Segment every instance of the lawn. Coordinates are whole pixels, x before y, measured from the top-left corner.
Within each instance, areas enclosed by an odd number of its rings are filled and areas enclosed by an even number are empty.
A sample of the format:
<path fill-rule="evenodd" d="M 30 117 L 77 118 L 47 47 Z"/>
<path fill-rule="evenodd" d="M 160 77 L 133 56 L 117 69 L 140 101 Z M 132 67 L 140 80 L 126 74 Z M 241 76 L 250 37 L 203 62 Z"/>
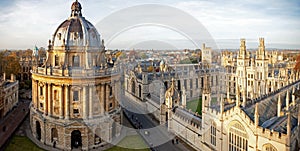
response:
<path fill-rule="evenodd" d="M 191 111 L 196 112 L 198 112 L 199 115 L 203 114 L 202 113 L 202 98 L 201 98 L 187 102 L 187 106 L 186 107 L 187 109 L 191 109 Z"/>
<path fill-rule="evenodd" d="M 202 98 L 201 98 L 187 102 L 186 108 L 189 109 L 191 109 L 191 111 L 196 112 L 198 112 L 199 115 L 202 115 Z M 213 98 L 212 97 L 211 102 L 212 105 L 217 103 L 217 98 Z"/>
<path fill-rule="evenodd" d="M 134 135 L 132 136 L 128 136 L 126 137 L 118 143 L 119 144 L 105 151 L 150 151 L 150 150 L 146 144 L 145 143 L 143 139 L 138 135 Z M 134 149 L 135 148 L 137 149 Z"/>
<path fill-rule="evenodd" d="M 9 144 L 5 150 L 6 151 L 44 151 L 44 150 L 35 145 L 30 139 L 24 136 L 20 136 L 15 135 L 12 139 Z"/>

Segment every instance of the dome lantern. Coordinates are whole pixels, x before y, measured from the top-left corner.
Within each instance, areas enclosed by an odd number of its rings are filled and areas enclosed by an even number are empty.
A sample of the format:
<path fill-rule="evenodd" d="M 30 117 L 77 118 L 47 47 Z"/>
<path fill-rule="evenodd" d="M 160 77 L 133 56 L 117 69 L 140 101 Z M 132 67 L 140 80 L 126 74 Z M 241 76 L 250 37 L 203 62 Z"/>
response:
<path fill-rule="evenodd" d="M 73 3 L 71 7 L 71 17 L 80 16 L 82 16 L 81 9 L 82 9 L 81 4 L 77 1 L 79 0 L 77 0 L 74 2 Z"/>

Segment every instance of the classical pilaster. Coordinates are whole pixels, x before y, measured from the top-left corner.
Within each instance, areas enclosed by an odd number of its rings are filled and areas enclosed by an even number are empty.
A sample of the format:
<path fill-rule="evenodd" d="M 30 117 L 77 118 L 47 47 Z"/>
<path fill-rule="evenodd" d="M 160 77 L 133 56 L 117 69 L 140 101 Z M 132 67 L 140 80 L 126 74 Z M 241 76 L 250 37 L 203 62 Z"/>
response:
<path fill-rule="evenodd" d="M 48 97 L 48 85 L 49 84 L 45 83 L 45 90 L 44 88 L 45 91 L 44 96 L 45 102 L 44 107 L 45 105 L 44 110 L 44 114 L 47 115 L 48 115 L 48 100 L 49 102 Z"/>

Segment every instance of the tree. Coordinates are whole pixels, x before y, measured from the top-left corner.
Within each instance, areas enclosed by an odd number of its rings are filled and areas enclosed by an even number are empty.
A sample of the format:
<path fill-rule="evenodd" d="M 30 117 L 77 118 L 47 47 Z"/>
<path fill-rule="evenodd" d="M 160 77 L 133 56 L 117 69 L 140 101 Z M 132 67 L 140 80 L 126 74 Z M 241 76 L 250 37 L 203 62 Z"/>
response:
<path fill-rule="evenodd" d="M 6 64 L 3 64 L 3 67 L 4 71 L 2 72 L 5 72 L 8 76 L 12 74 L 17 75 L 20 70 L 21 66 L 20 67 L 19 61 L 16 55 L 15 54 L 11 54 L 7 56 L 4 56 L 3 58 L 3 62 Z"/>
<path fill-rule="evenodd" d="M 296 59 L 296 64 L 294 68 L 294 70 L 300 71 L 300 55 L 298 55 Z"/>

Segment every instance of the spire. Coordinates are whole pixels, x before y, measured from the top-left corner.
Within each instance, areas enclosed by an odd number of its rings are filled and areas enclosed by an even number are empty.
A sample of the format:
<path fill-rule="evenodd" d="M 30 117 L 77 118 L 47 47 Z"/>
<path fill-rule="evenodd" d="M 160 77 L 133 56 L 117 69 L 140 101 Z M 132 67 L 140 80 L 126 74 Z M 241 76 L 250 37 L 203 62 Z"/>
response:
<path fill-rule="evenodd" d="M 287 90 L 286 99 L 286 110 L 289 110 L 289 90 Z"/>
<path fill-rule="evenodd" d="M 287 115 L 287 138 L 288 140 L 287 145 L 290 146 L 290 142 L 291 132 L 291 115 L 289 114 L 291 114 L 288 110 Z"/>
<path fill-rule="evenodd" d="M 240 93 L 239 86 L 237 86 L 236 99 L 236 106 L 238 107 L 240 104 Z"/>
<path fill-rule="evenodd" d="M 227 101 L 230 102 L 230 87 L 228 83 L 227 90 Z"/>
<path fill-rule="evenodd" d="M 81 4 L 77 1 L 79 0 L 77 0 L 74 2 L 73 3 L 71 7 L 71 17 L 80 16 L 82 16 L 81 10 L 82 10 Z"/>
<path fill-rule="evenodd" d="M 281 97 L 279 93 L 277 108 L 277 116 L 280 117 L 281 115 L 281 107 L 282 103 L 281 102 Z"/>
<path fill-rule="evenodd" d="M 295 98 L 295 87 L 293 87 L 292 92 L 292 104 L 293 106 L 296 105 Z"/>
<path fill-rule="evenodd" d="M 255 116 L 254 114 L 255 118 L 254 116 L 255 120 L 254 118 L 255 122 L 255 126 L 258 127 L 259 123 L 259 118 L 258 107 L 258 103 L 256 103 L 255 108 Z"/>
<path fill-rule="evenodd" d="M 224 109 L 224 103 L 223 94 L 221 93 L 220 107 L 220 112 L 223 113 Z"/>
<path fill-rule="evenodd" d="M 182 92 L 182 105 L 185 109 L 186 105 L 186 92 L 185 87 L 183 87 Z"/>
<path fill-rule="evenodd" d="M 246 94 L 245 90 L 243 90 L 242 95 L 243 95 L 243 99 L 242 106 L 245 107 L 247 102 Z"/>

